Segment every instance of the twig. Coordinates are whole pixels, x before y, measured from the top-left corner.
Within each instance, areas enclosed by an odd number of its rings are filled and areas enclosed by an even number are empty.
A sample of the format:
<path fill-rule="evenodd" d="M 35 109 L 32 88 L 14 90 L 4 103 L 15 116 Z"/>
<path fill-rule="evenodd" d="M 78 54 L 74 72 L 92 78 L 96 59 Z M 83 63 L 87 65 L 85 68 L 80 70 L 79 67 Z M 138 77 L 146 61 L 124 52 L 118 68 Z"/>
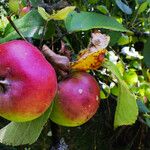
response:
<path fill-rule="evenodd" d="M 44 25 L 42 34 L 40 42 L 40 46 L 39 46 L 41 49 L 42 45 L 46 31 L 47 25 L 48 25 L 48 21 L 46 21 L 45 25 Z"/>
<path fill-rule="evenodd" d="M 18 34 L 23 40 L 27 41 L 23 35 L 18 29 L 14 23 L 11 18 L 11 16 L 7 16 L 7 18 L 9 22 Z"/>

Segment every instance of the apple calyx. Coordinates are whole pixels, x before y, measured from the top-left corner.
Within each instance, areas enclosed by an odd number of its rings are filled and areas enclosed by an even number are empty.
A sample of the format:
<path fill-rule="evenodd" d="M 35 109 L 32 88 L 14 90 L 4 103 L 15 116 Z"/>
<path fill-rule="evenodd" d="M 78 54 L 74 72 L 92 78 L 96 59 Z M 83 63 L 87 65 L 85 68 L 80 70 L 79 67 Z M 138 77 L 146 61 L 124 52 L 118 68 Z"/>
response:
<path fill-rule="evenodd" d="M 8 86 L 10 85 L 8 81 L 2 77 L 0 77 L 0 93 L 6 93 Z M 1 80 L 1 78 L 2 78 L 2 79 Z"/>

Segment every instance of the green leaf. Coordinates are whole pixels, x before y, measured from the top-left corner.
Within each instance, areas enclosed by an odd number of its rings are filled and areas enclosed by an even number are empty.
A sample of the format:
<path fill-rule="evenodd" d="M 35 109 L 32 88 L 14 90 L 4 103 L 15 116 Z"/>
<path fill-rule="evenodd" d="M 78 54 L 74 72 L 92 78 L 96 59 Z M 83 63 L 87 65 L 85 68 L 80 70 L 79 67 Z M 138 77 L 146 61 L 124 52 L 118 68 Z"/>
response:
<path fill-rule="evenodd" d="M 116 31 L 111 31 L 110 33 L 110 30 L 107 34 L 109 35 L 111 40 L 110 39 L 110 44 L 108 45 L 112 46 L 116 44 L 120 38 L 121 37 L 121 33 Z"/>
<path fill-rule="evenodd" d="M 104 14 L 109 14 L 109 12 L 106 6 L 102 5 L 98 5 L 96 8 L 101 12 Z"/>
<path fill-rule="evenodd" d="M 75 6 L 70 6 L 66 7 L 58 11 L 56 11 L 58 12 L 53 14 L 49 17 L 52 19 L 57 20 L 64 20 L 68 15 L 70 13 L 75 9 Z"/>
<path fill-rule="evenodd" d="M 130 43 L 132 39 L 130 39 L 132 38 L 128 36 L 123 34 L 118 41 L 118 45 L 125 45 Z"/>
<path fill-rule="evenodd" d="M 123 78 L 119 70 L 115 65 L 115 64 L 108 60 L 107 60 L 103 63 L 104 67 L 105 67 L 110 71 L 111 71 L 114 76 L 115 74 L 115 76 L 119 81 L 123 81 Z"/>
<path fill-rule="evenodd" d="M 50 115 L 52 108 L 52 104 L 51 106 L 43 115 L 36 119 L 29 122 L 21 123 L 12 122 L 10 123 L 6 126 L 0 130 L 0 142 L 7 145 L 18 146 L 18 145 L 31 144 L 35 142 L 38 138 L 43 128 L 43 127 L 47 121 Z"/>
<path fill-rule="evenodd" d="M 142 3 L 139 8 L 138 10 L 138 14 L 139 14 L 145 11 L 148 5 L 148 1 L 147 1 L 143 3 Z"/>
<path fill-rule="evenodd" d="M 136 121 L 138 114 L 138 109 L 136 101 L 135 95 L 130 92 L 129 88 L 125 82 L 124 82 L 122 77 L 121 74 L 116 66 L 112 62 L 108 61 L 105 61 L 103 65 L 112 72 L 113 76 L 114 74 L 118 80 L 119 95 L 118 95 L 116 111 L 115 112 L 114 127 L 117 128 L 118 126 L 127 125 L 132 125 Z"/>
<path fill-rule="evenodd" d="M 118 88 L 119 86 L 119 93 L 118 97 L 116 110 L 115 115 L 114 126 L 115 128 L 122 125 L 132 125 L 136 121 L 138 113 L 138 108 L 136 103 L 136 99 L 134 95 L 129 91 L 128 86 L 124 83 L 126 82 L 120 82 Z"/>
<path fill-rule="evenodd" d="M 46 22 L 45 21 L 39 14 L 36 10 L 34 10 L 30 12 L 23 17 L 14 21 L 14 23 L 19 31 L 24 37 L 31 37 L 35 39 L 41 39 L 42 33 L 43 35 L 43 30 Z M 5 38 L 0 39 L 0 43 L 7 42 L 7 41 L 20 38 L 20 36 L 18 34 L 10 24 L 8 24 L 5 30 L 4 37 Z M 51 22 L 49 22 L 49 23 L 46 30 L 48 31 L 48 35 L 47 33 L 45 37 L 46 38 L 52 37 L 50 36 L 54 33 L 54 29 L 53 26 Z"/>
<path fill-rule="evenodd" d="M 150 47 L 149 49 L 150 43 L 150 36 L 147 40 L 147 41 L 144 46 L 144 52 L 143 50 L 144 60 L 145 62 L 148 67 L 150 68 Z"/>
<path fill-rule="evenodd" d="M 40 7 L 38 7 L 38 11 L 43 18 L 48 21 L 52 19 L 55 20 L 64 20 L 70 12 L 72 12 L 75 8 L 75 6 L 69 6 L 67 7 L 66 7 L 60 10 L 55 13 L 55 12 L 51 15 L 50 15 L 46 12 L 44 8 Z"/>
<path fill-rule="evenodd" d="M 120 0 L 115 0 L 116 3 L 119 8 L 125 13 L 130 15 L 131 13 L 132 15 L 132 9 L 127 5 Z"/>
<path fill-rule="evenodd" d="M 132 32 L 123 27 L 123 25 L 117 22 L 114 18 L 110 17 L 100 14 L 92 12 L 82 12 L 78 13 L 74 11 L 75 12 L 70 13 L 65 20 L 65 24 L 66 28 L 69 32 L 79 31 L 83 31 L 95 28 L 101 28 L 108 29 L 116 31 L 128 32 Z"/>
<path fill-rule="evenodd" d="M 39 13 L 43 18 L 44 19 L 48 21 L 50 17 L 50 15 L 46 12 L 44 8 L 40 7 L 38 7 L 38 11 Z"/>

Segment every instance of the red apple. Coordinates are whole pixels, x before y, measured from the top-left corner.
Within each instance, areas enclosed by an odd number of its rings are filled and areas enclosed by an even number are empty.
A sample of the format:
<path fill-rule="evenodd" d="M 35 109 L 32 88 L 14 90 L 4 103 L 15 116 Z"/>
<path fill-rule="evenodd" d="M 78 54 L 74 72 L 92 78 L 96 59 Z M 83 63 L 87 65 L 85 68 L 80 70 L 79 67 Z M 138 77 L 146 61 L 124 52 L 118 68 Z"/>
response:
<path fill-rule="evenodd" d="M 89 120 L 96 112 L 99 106 L 100 99 L 99 94 L 100 96 L 100 89 L 98 84 L 94 78 L 94 77 L 89 74 L 85 72 L 78 72 L 74 73 L 68 78 L 60 82 L 59 83 L 57 96 L 55 98 L 52 112 L 50 116 L 51 120 L 56 123 L 60 125 L 74 127 L 72 126 L 77 126 L 81 125 Z"/>
<path fill-rule="evenodd" d="M 57 81 L 54 69 L 46 60 L 43 56 L 38 49 L 29 43 L 21 40 L 14 40 L 6 43 L 0 44 L 0 116 L 12 121 L 21 122 L 32 120 L 38 117 L 45 112 L 50 105 L 55 95 L 57 87 Z"/>

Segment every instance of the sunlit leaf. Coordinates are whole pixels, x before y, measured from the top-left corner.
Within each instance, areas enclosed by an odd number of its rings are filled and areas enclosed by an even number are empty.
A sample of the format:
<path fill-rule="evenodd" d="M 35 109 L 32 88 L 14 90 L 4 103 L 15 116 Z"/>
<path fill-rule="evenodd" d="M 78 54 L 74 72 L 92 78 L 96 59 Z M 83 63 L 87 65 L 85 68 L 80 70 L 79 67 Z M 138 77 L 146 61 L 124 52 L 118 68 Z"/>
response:
<path fill-rule="evenodd" d="M 38 7 L 38 11 L 39 13 L 43 18 L 44 19 L 48 21 L 50 17 L 50 15 L 46 12 L 44 8 L 40 7 Z"/>
<path fill-rule="evenodd" d="M 60 10 L 56 13 L 53 14 L 53 16 L 52 14 L 50 18 L 56 20 L 63 20 L 67 17 L 69 13 L 73 11 L 75 8 L 75 6 L 69 6 L 67 7 L 66 7 Z"/>
<path fill-rule="evenodd" d="M 148 1 L 145 1 L 145 2 L 141 4 L 138 10 L 138 14 L 139 14 L 145 11 L 148 5 Z"/>
<path fill-rule="evenodd" d="M 55 12 L 51 15 L 46 12 L 44 8 L 40 7 L 38 7 L 38 11 L 45 20 L 52 20 L 50 19 L 59 20 L 64 20 L 70 12 L 72 12 L 75 8 L 75 6 L 69 6 L 67 7 L 66 7 L 56 12 Z"/>
<path fill-rule="evenodd" d="M 104 61 L 104 57 L 106 52 L 106 49 L 101 50 L 101 49 L 95 52 L 89 53 L 85 53 L 89 51 L 88 50 L 84 50 L 79 54 L 83 56 L 81 57 L 76 61 L 71 63 L 71 68 L 77 70 L 87 70 L 92 69 L 96 70 L 97 69 L 101 66 L 103 61 Z"/>
<path fill-rule="evenodd" d="M 99 5 L 98 4 L 97 9 L 104 14 L 109 14 L 109 12 L 107 8 L 105 8 L 107 7 L 103 5 Z"/>
<path fill-rule="evenodd" d="M 135 96 L 129 89 L 129 88 L 126 83 L 125 83 L 121 74 L 116 65 L 111 62 L 107 60 L 107 61 L 104 62 L 103 65 L 105 67 L 114 75 L 115 75 L 118 81 L 118 88 L 119 92 L 118 94 L 117 105 L 115 113 L 114 126 L 116 128 L 123 125 L 130 125 L 134 124 L 137 118 L 138 114 L 138 109 Z"/>

